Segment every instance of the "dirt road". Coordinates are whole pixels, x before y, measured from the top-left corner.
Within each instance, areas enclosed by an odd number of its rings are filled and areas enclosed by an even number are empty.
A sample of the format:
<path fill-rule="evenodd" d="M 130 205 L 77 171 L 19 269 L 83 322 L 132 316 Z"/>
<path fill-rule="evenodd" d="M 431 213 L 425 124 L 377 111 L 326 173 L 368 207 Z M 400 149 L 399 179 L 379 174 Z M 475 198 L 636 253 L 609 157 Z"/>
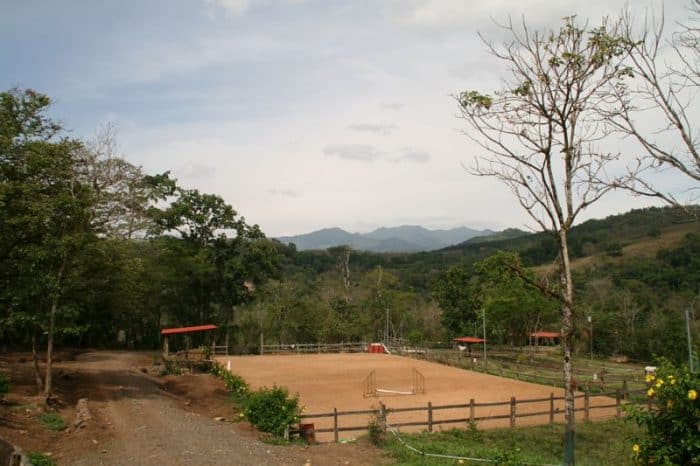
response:
<path fill-rule="evenodd" d="M 139 371 L 139 367 L 144 365 L 143 356 L 135 353 L 88 353 L 78 357 L 81 368 L 90 374 L 92 385 L 90 390 L 94 397 L 89 403 L 100 420 L 106 423 L 113 438 L 104 445 L 96 445 L 87 456 L 71 461 L 76 465 L 194 465 L 223 465 L 227 464 L 248 465 L 301 465 L 306 461 L 289 449 L 264 444 L 253 438 L 246 438 L 227 424 L 181 408 L 176 397 L 161 389 L 152 378 Z"/>
<path fill-rule="evenodd" d="M 147 353 L 98 351 L 79 354 L 74 360 L 61 362 L 56 365 L 57 379 L 56 392 L 67 405 L 59 411 L 68 424 L 73 419 L 75 402 L 82 397 L 89 398 L 89 407 L 94 417 L 85 428 L 51 434 L 36 420 L 37 416 L 28 409 L 20 416 L 28 399 L 22 399 L 22 392 L 29 393 L 32 385 L 21 386 L 20 374 L 30 374 L 28 365 L 15 371 L 16 392 L 9 395 L 14 404 L 0 414 L 18 421 L 14 427 L 0 423 L 0 433 L 27 451 L 50 452 L 60 465 L 92 466 L 97 465 L 151 466 L 172 465 L 319 465 L 366 465 L 385 464 L 388 460 L 368 443 L 339 445 L 297 446 L 277 446 L 261 442 L 258 434 L 246 424 L 229 422 L 233 412 L 222 382 L 207 374 L 159 377 L 145 373 L 153 358 Z M 216 421 L 217 416 L 226 417 L 227 421 Z"/>

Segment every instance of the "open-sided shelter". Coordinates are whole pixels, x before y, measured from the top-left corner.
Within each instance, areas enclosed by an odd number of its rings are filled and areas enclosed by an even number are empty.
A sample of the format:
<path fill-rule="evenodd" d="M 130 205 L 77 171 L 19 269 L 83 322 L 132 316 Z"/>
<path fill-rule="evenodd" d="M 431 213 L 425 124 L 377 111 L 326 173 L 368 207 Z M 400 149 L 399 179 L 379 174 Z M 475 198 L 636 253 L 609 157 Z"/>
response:
<path fill-rule="evenodd" d="M 216 325 L 210 324 L 205 325 L 174 328 L 165 328 L 161 330 L 161 334 L 163 337 L 163 352 L 164 356 L 169 356 L 169 337 L 172 335 L 183 334 L 187 334 L 199 332 L 205 332 L 215 330 L 218 328 Z M 216 342 L 212 341 L 212 346 L 214 346 Z"/>
<path fill-rule="evenodd" d="M 486 342 L 486 340 L 478 337 L 465 336 L 463 337 L 458 337 L 453 339 L 453 342 L 455 342 L 460 350 L 460 355 L 463 351 L 463 348 L 467 347 L 466 348 L 470 357 L 472 356 L 471 345 L 474 344 L 482 344 Z"/>

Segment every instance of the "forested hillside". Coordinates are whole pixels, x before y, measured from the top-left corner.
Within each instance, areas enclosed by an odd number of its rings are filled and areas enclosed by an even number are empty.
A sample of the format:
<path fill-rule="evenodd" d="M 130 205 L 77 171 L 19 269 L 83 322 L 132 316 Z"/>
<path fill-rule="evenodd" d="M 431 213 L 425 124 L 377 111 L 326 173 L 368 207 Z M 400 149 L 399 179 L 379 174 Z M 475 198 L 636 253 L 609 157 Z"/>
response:
<path fill-rule="evenodd" d="M 558 330 L 560 323 L 556 304 L 543 298 L 538 291 L 512 276 L 508 264 L 515 260 L 531 268 L 529 273 L 537 280 L 547 276 L 555 259 L 554 239 L 542 233 L 498 241 L 464 244 L 434 252 L 413 254 L 375 254 L 339 247 L 321 251 L 299 251 L 280 245 L 282 280 L 273 280 L 250 310 L 243 309 L 241 325 L 249 350 L 254 350 L 261 324 L 269 341 L 293 342 L 383 338 L 385 315 L 389 310 L 391 336 L 402 337 L 416 343 L 444 341 L 457 334 L 473 334 L 480 325 L 479 312 L 485 307 L 490 315 L 490 336 L 500 342 L 525 343 L 527 333 L 536 329 Z M 655 354 L 679 358 L 684 356 L 684 310 L 696 301 L 700 285 L 697 263 L 700 258 L 697 242 L 700 228 L 696 209 L 647 208 L 580 224 L 571 231 L 577 297 L 579 301 L 577 341 L 580 350 L 587 351 L 589 342 L 588 314 L 594 321 L 594 351 L 603 354 L 618 353 L 647 360 Z"/>
<path fill-rule="evenodd" d="M 399 338 L 418 344 L 444 343 L 457 334 L 474 334 L 484 309 L 488 316 L 488 338 L 494 342 L 524 344 L 530 331 L 559 328 L 558 306 L 532 286 L 546 279 L 557 252 L 552 236 L 508 230 L 502 239 L 473 240 L 438 251 L 411 254 L 358 252 L 342 245 L 321 251 L 300 251 L 268 238 L 217 195 L 181 187 L 168 173 L 146 174 L 113 152 L 114 142 L 108 130 L 89 141 L 73 140 L 49 115 L 50 99 L 32 91 L 14 90 L 0 94 L 0 281 L 0 341 L 3 346 L 50 348 L 54 345 L 156 348 L 160 343 L 160 327 L 212 323 L 220 326 L 218 338 L 240 352 L 257 351 L 261 333 L 267 343 L 326 342 Z M 570 233 L 577 299 L 577 345 L 584 352 L 591 342 L 586 317 L 591 315 L 594 325 L 593 351 L 603 354 L 619 353 L 646 360 L 656 353 L 678 359 L 684 357 L 684 310 L 696 303 L 700 284 L 700 225 L 697 208 L 643 208 L 578 225 Z"/>

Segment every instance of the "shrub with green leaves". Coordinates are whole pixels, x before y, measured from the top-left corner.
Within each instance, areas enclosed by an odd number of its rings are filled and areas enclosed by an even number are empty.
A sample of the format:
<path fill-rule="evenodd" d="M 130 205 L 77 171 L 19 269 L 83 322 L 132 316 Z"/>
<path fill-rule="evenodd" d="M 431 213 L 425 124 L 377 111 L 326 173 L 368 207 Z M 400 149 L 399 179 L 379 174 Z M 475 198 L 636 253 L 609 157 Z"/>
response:
<path fill-rule="evenodd" d="M 700 375 L 689 373 L 687 369 L 676 367 L 666 360 L 662 360 L 655 375 L 647 375 L 647 397 L 652 399 L 653 407 L 651 411 L 635 408 L 630 408 L 630 418 L 647 430 L 647 438 L 637 438 L 632 446 L 635 463 L 641 465 L 700 465 Z"/>
<path fill-rule="evenodd" d="M 43 425 L 50 430 L 59 431 L 66 429 L 66 424 L 59 414 L 55 413 L 41 413 L 40 419 Z"/>
<path fill-rule="evenodd" d="M 36 452 L 32 452 L 27 455 L 30 461 L 33 466 L 55 466 L 56 462 L 51 458 L 41 453 Z"/>
<path fill-rule="evenodd" d="M 2 399 L 9 391 L 9 379 L 7 376 L 0 374 L 0 399 Z"/>
<path fill-rule="evenodd" d="M 299 399 L 298 395 L 290 396 L 288 390 L 284 387 L 273 386 L 272 388 L 264 387 L 254 392 L 250 393 L 246 402 L 244 413 L 249 422 L 261 431 L 269 433 L 280 438 L 284 434 L 286 429 L 291 425 L 299 422 Z"/>
<path fill-rule="evenodd" d="M 219 364 L 214 364 L 210 371 L 212 374 L 222 379 L 229 392 L 231 399 L 238 404 L 244 404 L 250 392 L 249 384 L 240 376 L 233 374 L 229 371 Z"/>
<path fill-rule="evenodd" d="M 368 426 L 368 433 L 369 439 L 372 444 L 376 446 L 382 446 L 386 439 L 386 431 L 385 424 L 380 421 L 376 416 L 370 419 Z"/>

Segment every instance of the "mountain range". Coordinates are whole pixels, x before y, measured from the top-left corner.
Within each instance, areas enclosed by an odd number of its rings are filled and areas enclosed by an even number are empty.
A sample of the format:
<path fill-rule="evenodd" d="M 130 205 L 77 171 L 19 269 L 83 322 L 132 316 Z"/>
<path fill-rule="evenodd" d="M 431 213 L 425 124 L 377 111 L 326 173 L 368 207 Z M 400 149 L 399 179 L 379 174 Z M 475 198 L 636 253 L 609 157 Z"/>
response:
<path fill-rule="evenodd" d="M 375 252 L 414 252 L 435 250 L 462 243 L 469 240 L 474 241 L 482 239 L 486 240 L 490 235 L 501 235 L 506 232 L 497 233 L 489 229 L 477 230 L 464 227 L 442 230 L 430 230 L 420 226 L 412 225 L 405 225 L 396 227 L 382 227 L 368 233 L 351 233 L 339 228 L 328 228 L 301 235 L 279 237 L 278 240 L 286 244 L 294 243 L 298 250 L 318 250 L 336 246 L 347 245 L 354 249 Z M 516 230 L 508 230 L 508 236 L 515 234 L 521 235 L 526 233 Z"/>

